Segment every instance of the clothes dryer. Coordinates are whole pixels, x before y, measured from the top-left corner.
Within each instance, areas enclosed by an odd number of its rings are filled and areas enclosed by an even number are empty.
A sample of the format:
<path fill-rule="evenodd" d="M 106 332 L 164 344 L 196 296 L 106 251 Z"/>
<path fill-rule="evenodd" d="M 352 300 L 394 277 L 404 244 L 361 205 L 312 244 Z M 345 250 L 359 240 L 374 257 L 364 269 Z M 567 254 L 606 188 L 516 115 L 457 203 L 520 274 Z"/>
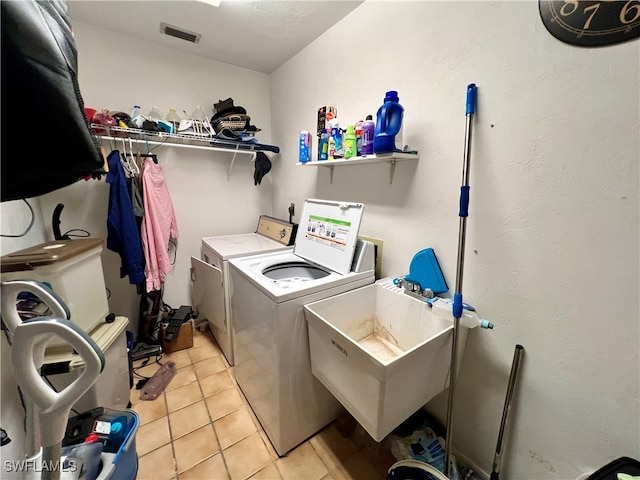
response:
<path fill-rule="evenodd" d="M 234 358 L 229 295 L 229 272 L 228 261 L 233 258 L 262 253 L 292 250 L 298 225 L 264 215 L 259 218 L 257 229 L 252 233 L 205 237 L 201 241 L 201 258 L 191 257 L 191 287 L 192 303 L 202 317 L 207 319 L 208 325 L 229 364 L 234 365 Z"/>
<path fill-rule="evenodd" d="M 234 371 L 237 382 L 278 454 L 282 456 L 335 419 L 343 411 L 341 405 L 313 375 L 311 370 L 307 323 L 304 318 L 303 305 L 373 283 L 375 263 L 374 244 L 357 239 L 363 208 L 363 204 L 334 202 L 308 199 L 305 203 L 293 251 L 255 255 L 230 260 L 231 290 L 230 294 L 235 361 Z"/>

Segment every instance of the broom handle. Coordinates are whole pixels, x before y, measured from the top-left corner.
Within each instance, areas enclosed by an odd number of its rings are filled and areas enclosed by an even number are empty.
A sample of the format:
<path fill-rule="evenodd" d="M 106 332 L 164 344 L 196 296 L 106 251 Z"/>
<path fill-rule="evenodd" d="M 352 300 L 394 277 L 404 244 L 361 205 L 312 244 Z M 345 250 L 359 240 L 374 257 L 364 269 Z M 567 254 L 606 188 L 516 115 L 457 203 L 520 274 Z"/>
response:
<path fill-rule="evenodd" d="M 521 362 L 521 358 L 524 350 L 522 345 L 517 344 L 515 348 L 511 371 L 506 395 L 502 418 L 498 438 L 493 464 L 493 469 L 489 480 L 499 480 L 500 471 L 502 460 L 502 450 L 506 428 L 510 415 L 511 407 L 517 378 Z"/>

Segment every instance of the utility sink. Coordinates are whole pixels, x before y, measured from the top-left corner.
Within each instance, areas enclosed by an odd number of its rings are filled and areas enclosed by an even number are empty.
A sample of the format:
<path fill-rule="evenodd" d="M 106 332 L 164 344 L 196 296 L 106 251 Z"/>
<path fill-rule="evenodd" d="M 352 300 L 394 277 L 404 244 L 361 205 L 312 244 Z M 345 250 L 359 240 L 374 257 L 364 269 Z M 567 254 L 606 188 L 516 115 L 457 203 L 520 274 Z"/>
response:
<path fill-rule="evenodd" d="M 435 316 L 426 302 L 407 295 L 386 277 L 371 285 L 305 305 L 304 313 L 308 326 L 312 372 L 376 441 L 380 441 L 412 414 L 447 387 L 451 360 L 451 347 L 453 332 L 453 321 Z M 457 365 L 460 365 L 469 329 L 460 325 L 458 332 L 459 339 Z"/>

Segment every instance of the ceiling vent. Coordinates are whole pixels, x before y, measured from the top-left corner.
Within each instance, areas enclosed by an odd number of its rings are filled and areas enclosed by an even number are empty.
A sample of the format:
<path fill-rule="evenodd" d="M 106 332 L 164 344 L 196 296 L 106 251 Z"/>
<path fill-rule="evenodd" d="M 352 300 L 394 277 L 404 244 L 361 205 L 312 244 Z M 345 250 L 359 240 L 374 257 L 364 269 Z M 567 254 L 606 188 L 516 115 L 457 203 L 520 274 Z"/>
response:
<path fill-rule="evenodd" d="M 160 30 L 161 33 L 171 36 L 193 43 L 198 43 L 200 39 L 201 35 L 196 33 L 185 30 L 179 27 L 173 26 L 165 23 L 161 23 Z"/>

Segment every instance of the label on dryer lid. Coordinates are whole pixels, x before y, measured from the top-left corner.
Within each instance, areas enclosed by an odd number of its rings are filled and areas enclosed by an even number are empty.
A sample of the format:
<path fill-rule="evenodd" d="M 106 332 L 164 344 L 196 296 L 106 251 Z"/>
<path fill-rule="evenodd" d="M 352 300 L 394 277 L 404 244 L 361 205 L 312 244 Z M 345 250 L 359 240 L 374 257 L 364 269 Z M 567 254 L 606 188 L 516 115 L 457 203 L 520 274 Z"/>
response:
<path fill-rule="evenodd" d="M 300 219 L 294 250 L 295 254 L 318 265 L 326 267 L 336 272 L 345 274 L 350 272 L 356 247 L 358 234 L 364 207 L 364 204 L 311 199 L 306 199 Z"/>

